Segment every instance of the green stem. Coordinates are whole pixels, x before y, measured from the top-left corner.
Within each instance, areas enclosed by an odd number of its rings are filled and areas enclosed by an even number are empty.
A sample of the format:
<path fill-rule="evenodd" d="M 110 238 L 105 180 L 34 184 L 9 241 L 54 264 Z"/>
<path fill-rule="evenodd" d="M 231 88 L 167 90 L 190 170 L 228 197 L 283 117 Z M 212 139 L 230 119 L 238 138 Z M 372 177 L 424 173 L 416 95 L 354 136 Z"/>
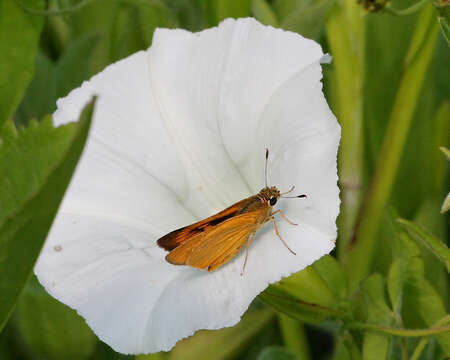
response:
<path fill-rule="evenodd" d="M 57 9 L 39 10 L 31 8 L 28 7 L 19 0 L 14 0 L 24 11 L 29 13 L 31 14 L 45 16 L 54 16 L 61 15 L 77 11 L 85 6 L 90 2 L 94 0 L 82 0 L 78 3 L 70 7 L 62 9 Z"/>
<path fill-rule="evenodd" d="M 421 0 L 416 3 L 408 8 L 399 10 L 400 9 L 395 9 L 389 6 L 386 7 L 385 10 L 390 13 L 397 16 L 406 16 L 411 15 L 415 13 L 420 10 L 429 3 L 431 3 L 431 0 Z"/>
<path fill-rule="evenodd" d="M 401 352 L 402 360 L 408 360 L 408 352 L 406 340 L 405 338 L 401 338 Z"/>
<path fill-rule="evenodd" d="M 418 97 L 429 65 L 431 61 L 437 39 L 438 27 L 435 21 L 432 6 L 423 9 L 418 21 L 410 45 L 409 51 L 414 50 L 415 56 L 407 55 L 408 62 L 399 85 L 380 155 L 377 164 L 363 207 L 360 213 L 351 245 L 349 262 L 347 264 L 350 273 L 349 282 L 349 291 L 354 291 L 358 286 L 360 280 L 366 277 L 369 272 L 374 254 L 375 243 L 385 207 L 388 201 L 397 172 L 408 132 L 417 103 Z M 423 28 L 429 29 L 423 42 Z M 414 49 L 421 49 L 417 53 Z"/>
<path fill-rule="evenodd" d="M 308 360 L 311 358 L 310 355 L 309 345 L 306 336 L 303 324 L 300 321 L 293 319 L 286 315 L 279 313 L 278 316 L 281 333 L 283 338 L 284 344 L 296 354 L 299 360 Z"/>
<path fill-rule="evenodd" d="M 423 350 L 427 344 L 429 340 L 429 338 L 427 337 L 423 337 L 418 344 L 415 349 L 412 355 L 410 360 L 418 360 Z"/>
<path fill-rule="evenodd" d="M 330 51 L 333 55 L 333 81 L 335 98 L 332 99 L 333 107 L 342 127 L 342 134 L 338 158 L 340 185 L 342 192 L 342 204 L 341 213 L 338 220 L 339 236 L 338 256 L 342 261 L 347 254 L 346 250 L 360 205 L 362 181 L 363 127 L 363 97 L 365 42 L 365 25 L 361 10 L 356 1 L 352 0 L 344 0 L 341 5 L 336 4 L 327 19 L 326 30 Z"/>
<path fill-rule="evenodd" d="M 413 329 L 393 328 L 381 326 L 362 323 L 355 322 L 347 325 L 349 329 L 358 329 L 371 330 L 392 335 L 396 336 L 407 337 L 417 337 L 428 336 L 442 333 L 450 331 L 450 325 L 433 327 L 428 329 Z"/>
<path fill-rule="evenodd" d="M 427 344 L 429 340 L 429 338 L 427 337 L 423 337 L 425 338 L 422 338 L 412 354 L 411 360 L 418 360 L 423 350 Z M 434 326 L 440 326 L 450 322 L 450 315 L 448 315 L 436 322 Z"/>
<path fill-rule="evenodd" d="M 65 21 L 62 16 L 53 16 L 48 19 L 48 35 L 52 42 L 53 48 L 55 52 L 58 58 L 63 52 L 70 38 L 70 29 Z M 59 6 L 58 2 L 54 0 L 48 0 L 49 7 L 49 11 L 59 11 L 58 5 Z"/>

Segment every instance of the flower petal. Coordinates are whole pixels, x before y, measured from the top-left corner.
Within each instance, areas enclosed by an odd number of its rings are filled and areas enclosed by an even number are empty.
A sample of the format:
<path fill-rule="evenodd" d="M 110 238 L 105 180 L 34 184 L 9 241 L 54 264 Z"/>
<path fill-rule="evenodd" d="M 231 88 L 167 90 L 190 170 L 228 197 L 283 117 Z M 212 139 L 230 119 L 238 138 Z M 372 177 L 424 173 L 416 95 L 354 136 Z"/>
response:
<path fill-rule="evenodd" d="M 145 331 L 149 315 L 170 280 L 182 270 L 164 261 L 164 251 L 154 245 L 155 238 L 145 232 L 129 226 L 106 220 L 102 217 L 73 214 L 60 212 L 49 236 L 45 247 L 35 268 L 36 275 L 49 293 L 59 300 L 77 310 L 84 318 L 98 336 L 117 351 L 125 353 L 140 353 L 144 351 L 155 351 L 168 345 L 159 344 L 157 349 L 151 344 L 143 344 L 143 340 L 146 336 Z"/>
<path fill-rule="evenodd" d="M 49 293 L 75 309 L 83 316 L 99 337 L 116 350 L 125 353 L 144 353 L 168 350 L 179 340 L 201 329 L 215 329 L 236 324 L 252 300 L 268 285 L 309 265 L 334 247 L 335 224 L 339 203 L 336 181 L 336 154 L 339 137 L 339 128 L 325 101 L 321 89 L 320 46 L 296 34 L 263 26 L 252 19 L 225 20 L 219 27 L 194 34 L 181 30 L 160 30 L 156 32 L 152 48 L 112 65 L 58 102 L 58 109 L 54 116 L 56 124 L 73 121 L 93 93 L 99 95 L 91 132 L 83 155 L 35 269 L 36 274 Z M 175 228 L 189 224 L 259 190 L 263 183 L 263 150 L 266 145 L 271 148 L 270 181 L 284 189 L 292 183 L 309 195 L 308 199 L 282 200 L 278 205 L 301 226 L 293 226 L 280 219 L 278 223 L 283 238 L 298 255 L 292 255 L 277 238 L 270 223 L 259 231 L 251 247 L 245 275 L 241 276 L 243 253 L 214 273 L 168 264 L 164 259 L 166 252 L 156 246 L 156 239 Z"/>
<path fill-rule="evenodd" d="M 250 164 L 255 161 L 253 142 L 261 114 L 272 95 L 287 79 L 311 64 L 320 60 L 323 54 L 318 44 L 297 34 L 261 25 L 252 18 L 237 20 L 227 19 L 216 28 L 206 30 L 195 34 L 180 30 L 159 29 L 155 34 L 151 51 L 150 64 L 152 87 L 163 118 L 173 138 L 187 158 L 186 162 L 203 175 L 195 180 L 206 194 L 214 209 L 218 210 L 259 190 L 263 183 L 263 177 L 256 178 L 246 173 L 246 166 L 256 165 L 263 170 L 263 147 L 259 149 L 256 164 Z"/>
<path fill-rule="evenodd" d="M 274 93 L 261 118 L 254 146 L 258 149 L 266 144 L 272 151 L 271 160 L 269 164 L 269 175 L 270 183 L 276 184 L 283 191 L 287 191 L 292 185 L 296 185 L 296 191 L 288 195 L 307 194 L 307 199 L 282 199 L 279 205 L 297 223 L 310 226 L 318 232 L 323 233 L 333 242 L 336 238 L 336 226 L 335 221 L 339 211 L 339 189 L 337 185 L 337 153 L 340 137 L 340 127 L 328 106 L 322 92 L 322 85 L 320 81 L 322 76 L 320 63 L 316 62 L 294 76 Z M 259 169 L 255 168 L 252 172 L 257 173 Z"/>
<path fill-rule="evenodd" d="M 69 122 L 77 118 L 80 111 L 94 94 L 99 94 L 89 138 L 83 155 L 62 205 L 62 210 L 83 214 L 95 214 L 118 219 L 136 224 L 160 236 L 178 226 L 194 221 L 196 217 L 192 210 L 180 205 L 189 195 L 183 167 L 155 107 L 148 79 L 148 52 L 139 52 L 124 60 L 110 66 L 64 98 L 58 101 L 58 108 L 53 117 L 56 125 Z M 169 212 L 174 218 L 166 216 Z M 160 161 L 163 153 L 164 161 Z M 196 199 L 200 204 L 202 199 Z"/>

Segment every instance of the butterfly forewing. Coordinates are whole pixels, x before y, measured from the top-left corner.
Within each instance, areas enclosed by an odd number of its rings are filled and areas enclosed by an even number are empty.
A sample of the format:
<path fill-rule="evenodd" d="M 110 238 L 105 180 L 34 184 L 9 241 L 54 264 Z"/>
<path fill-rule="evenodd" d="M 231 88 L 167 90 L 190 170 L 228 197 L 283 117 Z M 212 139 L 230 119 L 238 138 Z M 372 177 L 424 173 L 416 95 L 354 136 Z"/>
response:
<path fill-rule="evenodd" d="M 166 250 L 170 251 L 192 238 L 205 233 L 220 225 L 231 218 L 246 212 L 246 210 L 252 210 L 252 204 L 255 204 L 255 195 L 238 202 L 218 213 L 203 220 L 185 227 L 175 230 L 158 239 L 157 244 Z"/>
<path fill-rule="evenodd" d="M 180 265 L 183 264 L 202 269 L 208 268 L 209 271 L 217 269 L 238 253 L 245 244 L 249 236 L 257 230 L 261 224 L 260 220 L 262 216 L 261 212 L 254 212 L 242 214 L 228 219 L 220 225 L 211 230 L 193 237 L 173 250 L 167 255 L 166 260 L 171 263 Z"/>

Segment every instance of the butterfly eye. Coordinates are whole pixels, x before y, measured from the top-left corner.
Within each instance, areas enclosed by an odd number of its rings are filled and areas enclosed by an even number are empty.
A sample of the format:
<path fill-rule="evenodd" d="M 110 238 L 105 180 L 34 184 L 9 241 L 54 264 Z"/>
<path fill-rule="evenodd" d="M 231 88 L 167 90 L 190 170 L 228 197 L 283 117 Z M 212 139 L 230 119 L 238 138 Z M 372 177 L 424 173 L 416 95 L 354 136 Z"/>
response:
<path fill-rule="evenodd" d="M 269 201 L 270 205 L 272 206 L 276 204 L 277 200 L 277 198 L 275 197 L 271 197 Z"/>

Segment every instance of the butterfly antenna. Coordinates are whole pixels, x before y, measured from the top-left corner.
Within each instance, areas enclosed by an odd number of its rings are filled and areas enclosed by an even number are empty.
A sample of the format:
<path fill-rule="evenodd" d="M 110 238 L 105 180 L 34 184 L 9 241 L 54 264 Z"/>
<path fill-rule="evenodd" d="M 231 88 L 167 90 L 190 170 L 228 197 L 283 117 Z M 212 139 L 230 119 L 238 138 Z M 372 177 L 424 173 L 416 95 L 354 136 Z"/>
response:
<path fill-rule="evenodd" d="M 295 186 L 292 186 L 289 190 L 280 194 L 280 196 L 287 194 L 291 192 L 295 189 Z"/>
<path fill-rule="evenodd" d="M 265 153 L 265 187 L 269 186 L 268 185 L 268 178 L 267 174 L 268 162 L 269 151 L 268 148 L 265 148 L 266 152 Z"/>
<path fill-rule="evenodd" d="M 307 198 L 307 195 L 303 194 L 296 196 L 282 196 L 280 197 L 287 198 Z"/>

